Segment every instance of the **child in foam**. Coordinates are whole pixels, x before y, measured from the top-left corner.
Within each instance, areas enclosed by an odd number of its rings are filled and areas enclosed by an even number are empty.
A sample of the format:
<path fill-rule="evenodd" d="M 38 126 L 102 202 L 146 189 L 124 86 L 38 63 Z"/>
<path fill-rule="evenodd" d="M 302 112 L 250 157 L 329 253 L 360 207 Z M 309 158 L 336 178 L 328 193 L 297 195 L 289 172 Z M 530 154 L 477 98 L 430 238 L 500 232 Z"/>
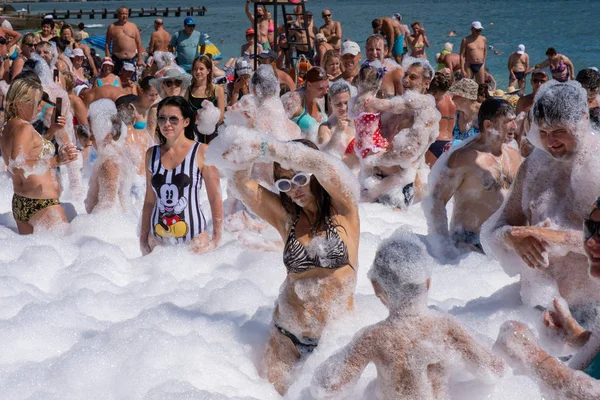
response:
<path fill-rule="evenodd" d="M 541 385 L 550 398 L 563 399 L 600 399 L 600 330 L 597 325 L 593 331 L 584 329 L 572 316 L 565 301 L 557 298 L 554 302 L 554 310 L 544 314 L 544 323 L 549 329 L 557 332 L 569 345 L 580 350 L 572 357 L 567 366 L 542 349 L 535 341 L 534 335 L 525 324 L 514 321 L 507 321 L 500 330 L 496 346 L 504 352 L 518 371 L 525 373 Z M 584 221 L 583 246 L 589 261 L 589 269 L 590 279 L 596 280 L 600 279 L 600 197 L 594 203 L 591 214 Z"/>
<path fill-rule="evenodd" d="M 233 176 L 234 191 L 249 209 L 276 229 L 285 243 L 283 259 L 287 274 L 275 307 L 269 340 L 263 361 L 263 374 L 282 395 L 292 382 L 294 368 L 316 348 L 323 331 L 330 320 L 343 314 L 352 308 L 358 258 L 358 249 L 360 230 L 357 202 L 358 188 L 352 186 L 355 177 L 340 160 L 319 151 L 315 144 L 305 139 L 283 142 L 276 140 L 270 135 L 239 127 L 226 127 L 211 144 L 206 161 L 223 169 L 238 170 Z M 249 169 L 258 160 L 274 163 L 275 186 L 279 193 L 275 193 L 250 178 Z"/>
<path fill-rule="evenodd" d="M 358 379 L 368 364 L 372 362 L 376 365 L 378 373 L 377 388 L 379 392 L 377 398 L 390 399 L 448 399 L 448 381 L 451 365 L 462 359 L 470 372 L 485 381 L 494 382 L 504 374 L 505 363 L 480 344 L 455 320 L 449 316 L 427 308 L 428 291 L 430 286 L 432 261 L 418 238 L 408 231 L 400 230 L 380 245 L 371 268 L 368 274 L 376 295 L 389 310 L 388 318 L 359 332 L 348 345 L 330 357 L 316 370 L 311 387 L 312 394 L 317 398 L 347 398 L 347 392 Z"/>

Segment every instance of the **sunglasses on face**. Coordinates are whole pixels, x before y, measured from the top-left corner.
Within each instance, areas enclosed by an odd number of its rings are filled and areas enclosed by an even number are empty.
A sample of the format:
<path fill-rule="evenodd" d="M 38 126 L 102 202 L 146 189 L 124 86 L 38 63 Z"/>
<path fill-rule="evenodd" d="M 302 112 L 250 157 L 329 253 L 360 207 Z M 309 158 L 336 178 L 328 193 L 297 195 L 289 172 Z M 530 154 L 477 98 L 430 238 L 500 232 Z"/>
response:
<path fill-rule="evenodd" d="M 323 18 L 327 18 L 332 16 L 332 14 L 323 14 L 322 16 Z"/>
<path fill-rule="evenodd" d="M 22 43 L 22 46 L 26 47 L 30 47 L 31 48 L 35 47 L 35 44 L 33 43 Z"/>
<path fill-rule="evenodd" d="M 600 222 L 592 221 L 593 220 L 586 219 L 585 221 L 584 219 L 584 224 L 583 231 L 585 240 L 588 240 L 595 235 L 600 235 Z"/>
<path fill-rule="evenodd" d="M 165 80 L 164 83 L 166 87 L 170 88 L 174 86 L 178 87 L 181 86 L 182 82 L 181 80 Z"/>
<path fill-rule="evenodd" d="M 289 192 L 292 188 L 292 184 L 299 186 L 306 186 L 310 181 L 311 174 L 302 172 L 295 175 L 292 179 L 280 179 L 275 182 L 276 188 L 281 192 Z"/>
<path fill-rule="evenodd" d="M 179 124 L 180 120 L 178 117 L 174 116 L 168 117 L 164 116 L 160 116 L 157 118 L 157 122 L 159 125 L 163 125 L 166 124 L 167 120 L 172 126 L 176 126 Z"/>

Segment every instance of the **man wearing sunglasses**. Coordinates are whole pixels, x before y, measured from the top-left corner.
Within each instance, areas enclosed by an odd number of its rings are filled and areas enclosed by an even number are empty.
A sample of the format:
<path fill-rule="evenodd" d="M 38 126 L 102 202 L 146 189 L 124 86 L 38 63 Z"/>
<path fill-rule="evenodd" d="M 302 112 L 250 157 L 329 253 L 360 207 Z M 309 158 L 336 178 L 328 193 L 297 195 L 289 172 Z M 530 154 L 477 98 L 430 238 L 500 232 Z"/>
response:
<path fill-rule="evenodd" d="M 487 252 L 491 250 L 509 275 L 521 274 L 521 297 L 526 305 L 547 307 L 554 296 L 562 296 L 576 313 L 600 300 L 600 281 L 590 280 L 587 266 L 588 262 L 583 247 L 582 229 L 584 220 L 589 214 L 589 208 L 600 191 L 600 141 L 592 132 L 590 127 L 586 93 L 577 83 L 559 83 L 552 80 L 539 89 L 532 108 L 533 124 L 528 138 L 536 148 L 521 166 L 508 197 L 498 212 L 485 223 L 482 229 L 482 241 Z"/>
<path fill-rule="evenodd" d="M 463 39 L 461 43 L 460 54 L 460 59 L 461 71 L 465 77 L 473 79 L 479 84 L 485 83 L 485 65 L 487 54 L 487 39 L 482 35 L 483 27 L 479 21 L 474 21 L 471 25 L 471 34 Z"/>
<path fill-rule="evenodd" d="M 325 35 L 327 42 L 331 44 L 336 50 L 340 50 L 343 36 L 341 22 L 333 21 L 331 11 L 329 10 L 324 10 L 322 13 L 322 17 L 325 22 L 325 24 L 319 28 L 319 32 Z"/>

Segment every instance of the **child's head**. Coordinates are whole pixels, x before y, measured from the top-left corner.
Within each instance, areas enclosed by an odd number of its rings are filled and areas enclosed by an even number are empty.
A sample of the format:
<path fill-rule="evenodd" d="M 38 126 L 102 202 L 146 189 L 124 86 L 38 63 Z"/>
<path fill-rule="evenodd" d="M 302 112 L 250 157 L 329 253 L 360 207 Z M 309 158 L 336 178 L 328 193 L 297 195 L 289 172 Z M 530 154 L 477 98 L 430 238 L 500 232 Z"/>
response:
<path fill-rule="evenodd" d="M 383 68 L 381 68 L 379 62 L 373 63 L 365 63 L 361 68 L 356 81 L 357 86 L 360 93 L 370 92 L 374 91 L 378 91 L 385 72 Z"/>
<path fill-rule="evenodd" d="M 368 273 L 376 294 L 384 304 L 391 309 L 413 304 L 424 298 L 429 288 L 431 275 L 431 266 L 433 262 L 422 244 L 414 234 L 404 229 L 400 229 L 389 238 L 380 244 L 372 266 Z"/>

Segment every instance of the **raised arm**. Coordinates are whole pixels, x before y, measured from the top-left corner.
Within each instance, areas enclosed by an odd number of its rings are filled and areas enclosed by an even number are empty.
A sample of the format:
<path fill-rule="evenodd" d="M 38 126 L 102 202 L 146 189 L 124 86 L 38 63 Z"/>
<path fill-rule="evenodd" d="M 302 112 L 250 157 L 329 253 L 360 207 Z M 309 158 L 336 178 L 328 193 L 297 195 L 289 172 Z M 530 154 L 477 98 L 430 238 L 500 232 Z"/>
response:
<path fill-rule="evenodd" d="M 347 393 L 358 380 L 366 367 L 371 360 L 369 349 L 375 346 L 375 340 L 371 339 L 371 334 L 368 332 L 359 332 L 352 341 L 352 342 L 332 355 L 317 368 L 311 382 L 311 392 L 315 399 L 345 398 Z"/>
<path fill-rule="evenodd" d="M 245 11 L 248 18 L 251 24 L 254 24 L 254 16 L 250 11 L 250 0 L 247 0 L 246 2 Z"/>
<path fill-rule="evenodd" d="M 2 28 L 6 36 L 10 36 L 11 40 L 6 44 L 7 48 L 8 49 L 9 49 L 14 45 L 18 43 L 22 36 L 20 33 L 10 29 L 4 28 Z"/>

